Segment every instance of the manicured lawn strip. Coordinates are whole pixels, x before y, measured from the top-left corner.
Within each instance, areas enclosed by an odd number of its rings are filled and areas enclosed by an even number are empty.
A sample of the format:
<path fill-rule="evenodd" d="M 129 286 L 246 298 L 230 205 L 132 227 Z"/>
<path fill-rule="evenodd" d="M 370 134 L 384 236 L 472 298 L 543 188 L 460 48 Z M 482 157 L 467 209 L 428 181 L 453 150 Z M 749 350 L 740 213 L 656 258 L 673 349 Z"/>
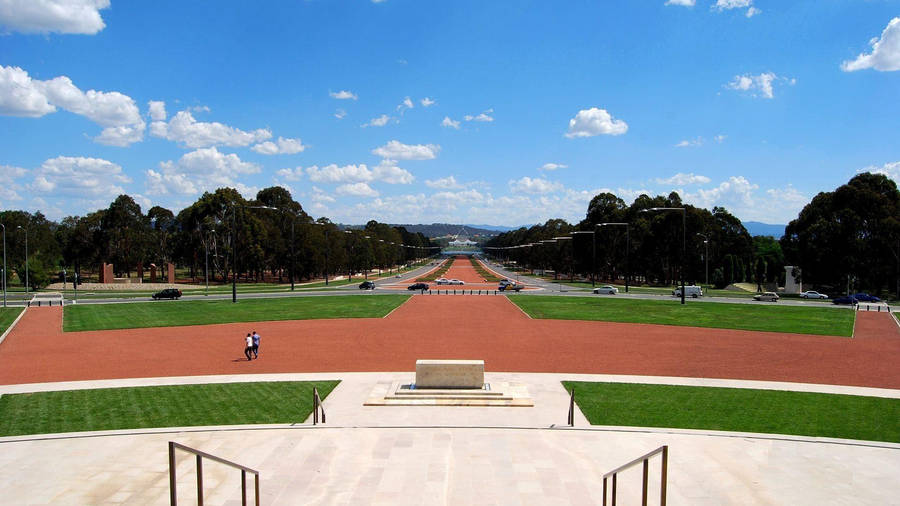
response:
<path fill-rule="evenodd" d="M 391 295 L 373 296 L 329 296 L 252 299 L 239 300 L 236 305 L 229 300 L 199 301 L 167 301 L 109 304 L 99 304 L 67 306 L 64 311 L 64 331 L 74 331 L 217 324 L 225 323 L 285 320 L 344 318 L 376 318 L 383 317 L 408 299 L 408 295 Z"/>
<path fill-rule="evenodd" d="M 683 306 L 675 299 L 662 301 L 634 299 L 617 299 L 613 296 L 573 297 L 520 295 L 508 297 L 533 318 L 621 322 L 703 327 L 851 337 L 855 315 L 855 311 L 830 308 L 791 306 L 778 306 L 774 304 L 738 304 L 691 302 Z"/>
<path fill-rule="evenodd" d="M 323 400 L 340 381 L 321 381 L 317 382 L 265 382 L 141 387 L 45 392 L 0 396 L 0 436 L 163 427 L 286 423 L 303 422 L 312 411 L 312 391 L 315 386 Z"/>
<path fill-rule="evenodd" d="M 900 442 L 900 399 L 800 392 L 730 388 L 612 383 L 572 382 L 566 381 L 562 383 L 569 392 L 574 387 L 578 406 L 592 425 L 656 427 L 714 430 L 795 435 L 895 442 Z"/>
<path fill-rule="evenodd" d="M 13 322 L 23 310 L 23 308 L 18 308 L 10 307 L 4 308 L 0 307 L 0 335 L 2 335 L 6 330 Z"/>
<path fill-rule="evenodd" d="M 416 278 L 416 282 L 426 282 L 433 281 L 444 276 L 449 269 L 452 265 L 455 257 L 451 257 L 445 261 L 439 268 L 425 276 L 423 276 Z"/>
<path fill-rule="evenodd" d="M 497 282 L 501 279 L 485 268 L 474 256 L 470 256 L 469 259 L 473 267 L 479 275 L 481 275 L 486 281 L 491 282 Z"/>

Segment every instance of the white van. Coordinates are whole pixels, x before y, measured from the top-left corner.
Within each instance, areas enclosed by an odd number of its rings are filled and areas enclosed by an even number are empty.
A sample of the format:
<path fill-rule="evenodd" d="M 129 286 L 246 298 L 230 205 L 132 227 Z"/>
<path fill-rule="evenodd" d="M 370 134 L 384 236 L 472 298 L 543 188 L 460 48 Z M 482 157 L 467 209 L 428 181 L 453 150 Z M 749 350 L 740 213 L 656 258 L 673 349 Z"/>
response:
<path fill-rule="evenodd" d="M 702 287 L 693 285 L 689 286 L 685 286 L 685 297 L 690 297 L 695 298 L 703 296 Z M 673 296 L 677 297 L 681 297 L 681 286 L 672 291 Z"/>

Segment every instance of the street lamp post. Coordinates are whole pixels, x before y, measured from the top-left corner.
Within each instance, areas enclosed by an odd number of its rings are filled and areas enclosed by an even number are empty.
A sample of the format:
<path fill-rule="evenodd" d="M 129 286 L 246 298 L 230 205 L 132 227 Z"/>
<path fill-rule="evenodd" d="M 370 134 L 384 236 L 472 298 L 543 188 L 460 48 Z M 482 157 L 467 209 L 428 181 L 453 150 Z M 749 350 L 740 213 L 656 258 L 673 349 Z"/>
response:
<path fill-rule="evenodd" d="M 626 226 L 626 248 L 625 279 L 625 292 L 628 293 L 629 291 L 629 286 L 630 268 L 629 264 L 630 242 L 630 226 L 628 223 L 607 222 L 603 223 L 595 224 L 595 227 L 614 226 Z"/>
<path fill-rule="evenodd" d="M 27 299 L 29 287 L 28 259 L 28 229 L 18 225 L 17 229 L 23 229 L 25 233 L 25 294 Z"/>
<path fill-rule="evenodd" d="M 237 303 L 236 280 L 237 271 L 236 256 L 237 243 L 236 230 L 236 213 L 237 205 L 233 203 L 232 206 L 232 272 L 233 270 L 232 279 L 232 302 Z"/>
<path fill-rule="evenodd" d="M 6 262 L 6 245 L 5 234 L 6 230 L 4 224 L 0 224 L 0 227 L 2 227 L 3 249 L 3 266 L 2 279 L 3 301 L 3 307 L 7 307 L 7 290 L 6 281 L 7 277 Z"/>
<path fill-rule="evenodd" d="M 709 289 L 708 270 L 708 247 L 709 239 L 707 235 L 701 233 L 697 233 L 697 235 L 704 238 L 705 252 L 704 258 L 705 262 L 705 283 L 707 287 L 707 291 Z"/>
<path fill-rule="evenodd" d="M 685 278 L 686 250 L 686 208 L 682 207 L 655 207 L 642 210 L 641 212 L 672 211 L 681 211 L 683 219 L 682 222 L 683 226 L 682 235 L 683 242 L 682 246 L 681 265 L 681 304 L 685 304 Z"/>

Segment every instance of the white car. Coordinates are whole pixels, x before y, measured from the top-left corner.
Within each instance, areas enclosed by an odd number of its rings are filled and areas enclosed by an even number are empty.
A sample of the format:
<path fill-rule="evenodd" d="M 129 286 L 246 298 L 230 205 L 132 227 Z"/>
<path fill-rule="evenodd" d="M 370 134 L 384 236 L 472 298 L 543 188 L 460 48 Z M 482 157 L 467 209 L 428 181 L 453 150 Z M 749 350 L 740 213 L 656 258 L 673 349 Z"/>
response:
<path fill-rule="evenodd" d="M 462 285 L 466 284 L 462 281 L 457 279 L 450 279 L 448 284 L 453 285 Z"/>
<path fill-rule="evenodd" d="M 827 299 L 828 297 L 827 295 L 811 290 L 800 293 L 800 298 L 811 299 Z"/>
<path fill-rule="evenodd" d="M 603 286 L 592 289 L 594 294 L 606 294 L 613 295 L 618 293 L 618 289 L 616 287 L 608 285 Z"/>
<path fill-rule="evenodd" d="M 445 285 L 450 284 L 450 280 L 449 280 L 445 278 L 439 278 L 434 282 L 438 285 Z"/>
<path fill-rule="evenodd" d="M 764 292 L 764 293 L 753 296 L 753 300 L 759 301 L 776 302 L 779 300 L 779 296 L 773 292 Z"/>

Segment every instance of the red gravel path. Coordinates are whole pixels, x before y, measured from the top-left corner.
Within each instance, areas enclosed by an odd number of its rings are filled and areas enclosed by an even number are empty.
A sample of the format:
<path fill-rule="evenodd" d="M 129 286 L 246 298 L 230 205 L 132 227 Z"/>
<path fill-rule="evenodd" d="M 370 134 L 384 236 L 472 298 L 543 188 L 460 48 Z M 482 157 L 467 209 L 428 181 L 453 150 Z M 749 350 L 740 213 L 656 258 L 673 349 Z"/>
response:
<path fill-rule="evenodd" d="M 415 296 L 386 318 L 317 320 L 61 333 L 61 308 L 31 308 L 0 346 L 0 384 L 156 376 L 293 372 L 412 371 L 417 358 L 484 358 L 488 371 L 606 373 L 767 380 L 900 388 L 900 331 L 886 313 L 858 313 L 855 339 L 846 338 L 635 324 L 530 319 L 503 296 L 423 296 Z M 243 335 L 255 328 L 262 336 L 260 359 L 249 362 L 243 359 Z"/>

